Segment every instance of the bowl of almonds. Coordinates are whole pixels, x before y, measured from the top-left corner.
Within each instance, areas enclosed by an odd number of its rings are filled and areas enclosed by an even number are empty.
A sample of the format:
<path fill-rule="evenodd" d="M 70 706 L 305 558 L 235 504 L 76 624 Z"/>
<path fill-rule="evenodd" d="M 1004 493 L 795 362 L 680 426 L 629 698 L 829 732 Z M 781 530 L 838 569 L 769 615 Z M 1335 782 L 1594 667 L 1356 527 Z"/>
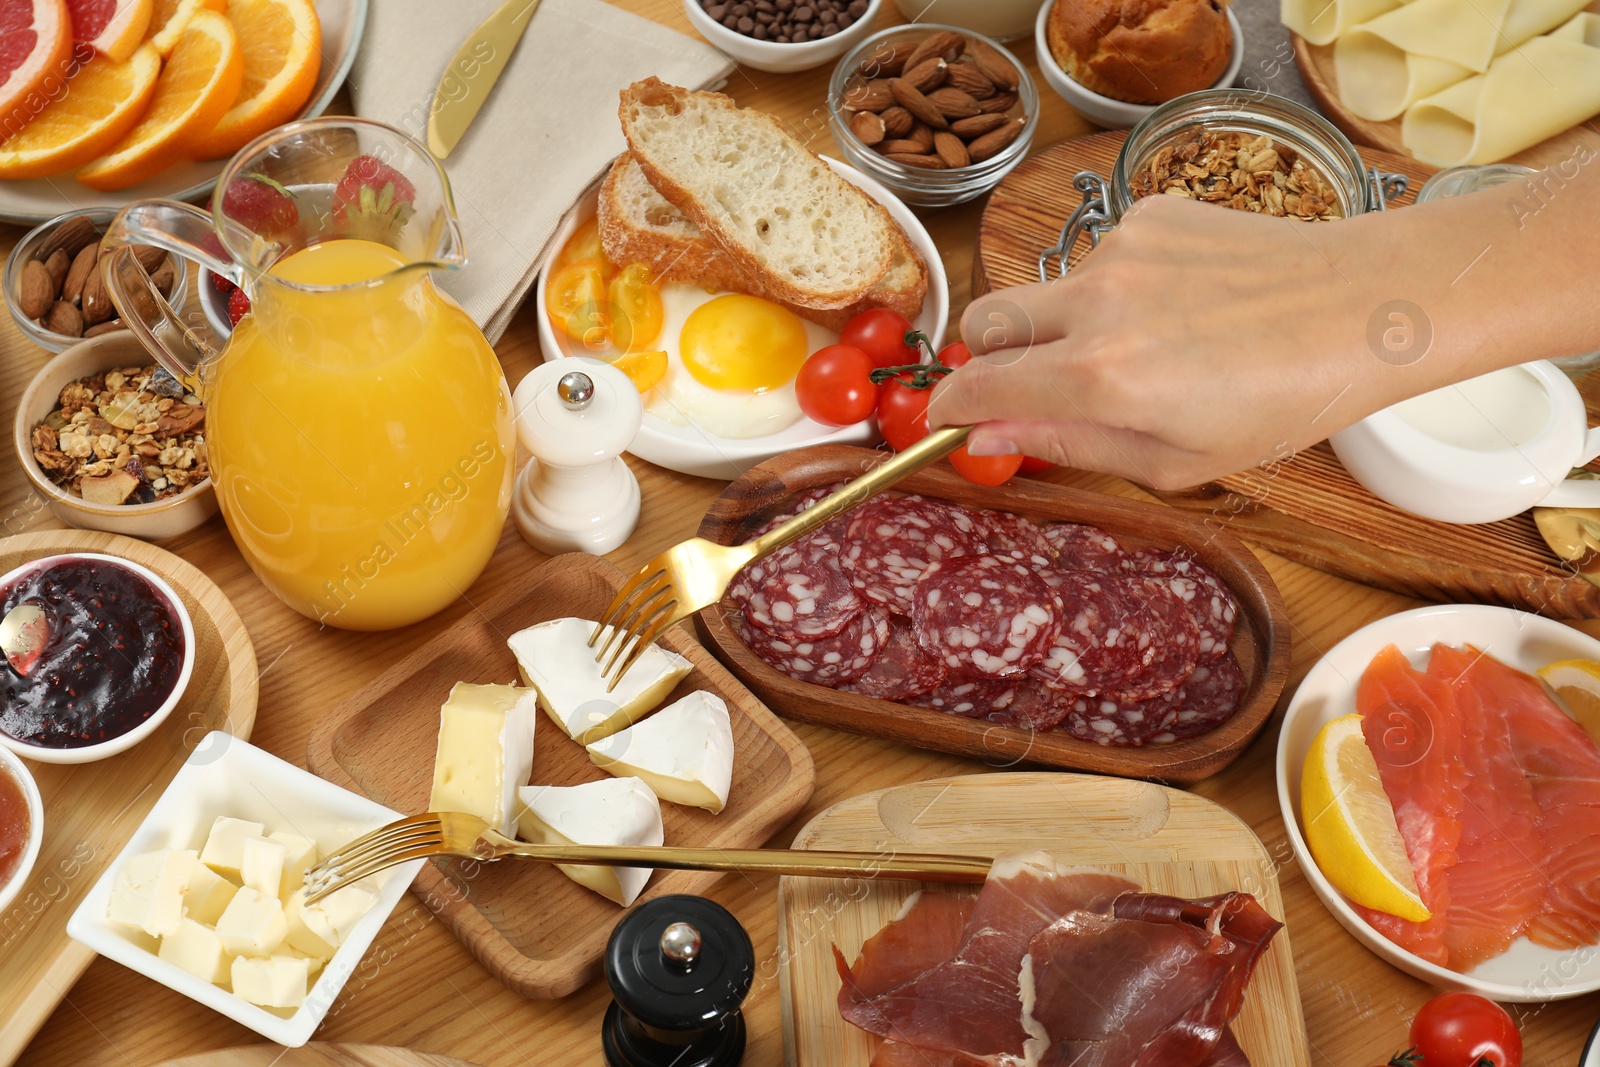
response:
<path fill-rule="evenodd" d="M 828 104 L 833 137 L 850 163 L 887 185 L 908 203 L 933 207 L 962 203 L 991 190 L 1027 153 L 1038 121 L 1039 101 L 1033 81 L 1016 57 L 994 40 L 956 27 L 923 24 L 897 26 L 869 37 L 839 61 L 831 79 Z"/>
<path fill-rule="evenodd" d="M 3 281 L 9 309 L 20 330 L 30 339 L 49 350 L 59 352 L 81 340 L 126 329 L 112 303 L 98 268 L 101 238 L 115 212 L 107 209 L 88 209 L 66 213 L 38 226 L 17 242 L 6 264 Z M 187 291 L 188 273 L 184 260 L 152 246 L 135 247 L 135 255 L 152 282 L 174 308 L 181 308 Z"/>

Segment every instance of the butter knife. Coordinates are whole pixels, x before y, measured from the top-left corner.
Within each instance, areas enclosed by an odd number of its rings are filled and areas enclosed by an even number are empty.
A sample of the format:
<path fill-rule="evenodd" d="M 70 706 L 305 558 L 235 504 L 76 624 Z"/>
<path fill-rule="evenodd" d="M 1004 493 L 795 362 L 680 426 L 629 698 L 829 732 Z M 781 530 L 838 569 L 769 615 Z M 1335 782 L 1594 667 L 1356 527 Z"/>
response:
<path fill-rule="evenodd" d="M 541 0 L 507 0 L 471 33 L 448 63 L 433 97 L 427 129 L 427 145 L 437 158 L 444 159 L 456 147 L 477 115 L 503 71 Z"/>

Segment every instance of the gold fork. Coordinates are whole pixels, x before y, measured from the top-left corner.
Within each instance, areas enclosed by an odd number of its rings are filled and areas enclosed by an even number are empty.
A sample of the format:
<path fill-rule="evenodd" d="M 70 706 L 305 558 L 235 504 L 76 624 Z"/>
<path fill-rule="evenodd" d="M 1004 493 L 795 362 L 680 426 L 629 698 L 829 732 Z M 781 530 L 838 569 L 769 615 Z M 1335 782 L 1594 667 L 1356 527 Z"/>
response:
<path fill-rule="evenodd" d="M 856 877 L 943 882 L 983 882 L 992 865 L 990 858 L 935 854 L 888 854 L 846 851 L 688 848 L 663 846 L 590 846 L 566 844 L 531 844 L 507 838 L 479 817 L 464 813 L 431 812 L 402 819 L 356 839 L 307 870 L 304 881 L 308 904 L 365 877 L 401 863 L 434 856 L 457 856 L 490 861 L 512 856 L 547 862 L 826 877 Z"/>
<path fill-rule="evenodd" d="M 972 427 L 947 427 L 933 433 L 762 536 L 739 546 L 724 546 L 699 537 L 683 541 L 650 560 L 624 584 L 598 622 L 587 645 L 592 648 L 609 627 L 609 636 L 596 654 L 595 663 L 605 662 L 600 675 L 610 678 L 609 693 L 639 656 L 671 626 L 719 600 L 735 574 L 748 564 L 780 548 L 873 495 L 962 446 Z"/>

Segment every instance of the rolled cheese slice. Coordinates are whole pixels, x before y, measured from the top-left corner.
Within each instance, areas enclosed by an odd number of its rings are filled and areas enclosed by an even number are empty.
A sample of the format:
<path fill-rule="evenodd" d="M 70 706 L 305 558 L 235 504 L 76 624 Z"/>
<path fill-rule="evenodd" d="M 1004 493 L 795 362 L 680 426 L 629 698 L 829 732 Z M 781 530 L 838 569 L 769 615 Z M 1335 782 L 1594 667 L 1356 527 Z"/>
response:
<path fill-rule="evenodd" d="M 1280 17 L 1284 25 L 1292 32 L 1315 45 L 1325 45 L 1334 41 L 1350 28 L 1400 6 L 1402 0 L 1281 0 Z"/>
<path fill-rule="evenodd" d="M 1458 83 L 1418 103 L 1408 111 L 1402 126 L 1403 143 L 1418 160 L 1439 167 L 1497 162 L 1600 114 L 1600 14 L 1579 13 L 1551 34 L 1535 38 L 1495 59 L 1488 72 Z"/>

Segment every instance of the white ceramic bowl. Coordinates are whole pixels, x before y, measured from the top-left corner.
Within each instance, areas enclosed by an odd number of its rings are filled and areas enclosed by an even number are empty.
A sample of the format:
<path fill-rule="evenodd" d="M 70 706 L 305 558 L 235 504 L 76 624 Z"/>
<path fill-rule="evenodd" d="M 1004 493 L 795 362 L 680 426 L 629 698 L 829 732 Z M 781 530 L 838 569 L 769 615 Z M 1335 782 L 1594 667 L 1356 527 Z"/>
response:
<path fill-rule="evenodd" d="M 0 732 L 0 745 L 26 758 L 50 764 L 81 764 L 94 762 L 125 751 L 152 734 L 170 714 L 181 700 L 191 676 L 196 658 L 195 635 L 191 618 L 178 595 L 166 581 L 142 565 L 119 557 L 97 553 L 65 553 L 37 559 L 17 567 L 0 577 L 0 589 L 7 587 L 18 577 L 54 563 L 72 560 L 91 560 L 133 573 L 148 582 L 171 606 L 178 621 L 184 642 L 184 653 L 179 675 L 170 694 L 154 713 L 136 727 L 117 737 L 97 744 L 73 748 L 58 748 L 30 744 Z"/>
<path fill-rule="evenodd" d="M 1584 1050 L 1581 1054 L 1578 1067 L 1600 1067 L 1600 1022 L 1597 1022 L 1586 1043 Z"/>
<path fill-rule="evenodd" d="M 0 885 L 0 911 L 4 911 L 13 901 L 26 883 L 39 854 L 43 839 L 44 817 L 42 801 L 35 779 L 22 760 L 7 749 L 0 747 L 0 775 L 9 774 L 18 784 L 27 802 L 29 818 L 29 832 L 23 855 L 11 878 Z"/>
<path fill-rule="evenodd" d="M 1050 0 L 1040 8 L 1035 24 L 1034 34 L 1039 70 L 1049 86 L 1076 111 L 1096 125 L 1113 128 L 1131 128 L 1158 106 L 1132 103 L 1115 99 L 1089 90 L 1071 77 L 1053 57 L 1048 45 L 1047 25 L 1056 0 Z M 1223 74 L 1210 88 L 1232 87 L 1241 70 L 1244 54 L 1244 38 L 1241 26 L 1230 8 L 1226 13 L 1233 40 L 1233 48 L 1230 62 Z"/>
<path fill-rule="evenodd" d="M 1412 976 L 1441 987 L 1473 992 L 1500 1002 L 1532 1003 L 1574 997 L 1600 990 L 1600 953 L 1592 947 L 1556 951 L 1519 938 L 1508 951 L 1462 974 L 1425 961 L 1393 943 L 1367 924 L 1320 871 L 1306 844 L 1300 812 L 1301 771 L 1313 737 L 1328 721 L 1356 711 L 1356 684 L 1371 659 L 1388 644 L 1395 644 L 1418 666 L 1425 665 L 1431 647 L 1439 642 L 1457 646 L 1471 644 L 1517 669 L 1530 672 L 1553 661 L 1570 658 L 1600 659 L 1600 641 L 1561 623 L 1518 610 L 1480 605 L 1437 605 L 1399 613 L 1357 630 L 1326 653 L 1306 676 L 1285 710 L 1278 744 L 1276 770 L 1280 807 L 1294 855 L 1315 893 L 1342 926 L 1371 951 Z"/>
<path fill-rule="evenodd" d="M 847 29 L 821 40 L 796 43 L 761 41 L 729 29 L 712 19 L 696 0 L 683 0 L 684 11 L 691 24 L 712 46 L 742 66 L 766 72 L 787 73 L 808 70 L 831 62 L 869 34 L 884 0 L 870 0 L 866 12 Z"/>
<path fill-rule="evenodd" d="M 71 527 L 121 534 L 155 542 L 191 531 L 219 512 L 217 500 L 209 478 L 172 497 L 144 504 L 96 505 L 56 485 L 42 470 L 32 454 L 31 432 L 57 405 L 62 387 L 74 380 L 117 367 L 142 366 L 155 362 L 138 340 L 125 330 L 76 343 L 47 362 L 34 377 L 18 402 L 14 422 L 14 449 L 24 474 L 56 518 Z"/>
<path fill-rule="evenodd" d="M 375 937 L 424 862 L 418 859 L 379 874 L 378 900 L 321 971 L 304 1004 L 288 1017 L 258 1007 L 157 957 L 155 939 L 104 918 L 117 871 L 128 858 L 165 847 L 200 849 L 215 817 L 223 815 L 257 821 L 313 839 L 322 855 L 400 817 L 399 813 L 339 787 L 228 734 L 216 730 L 201 741 L 124 848 L 96 882 L 68 922 L 67 932 L 74 940 L 250 1028 L 281 1045 L 296 1047 L 305 1044 L 327 1013 Z"/>
<path fill-rule="evenodd" d="M 661 467 L 700 477 L 729 481 L 758 463 L 801 447 L 824 444 L 874 445 L 879 439 L 872 420 L 845 427 L 827 427 L 803 417 L 781 432 L 751 439 L 731 439 L 711 435 L 693 426 L 675 426 L 646 411 L 641 428 L 627 452 Z M 912 325 L 927 335 L 937 351 L 941 343 L 949 308 L 948 282 L 938 249 L 918 218 L 886 186 L 845 163 L 823 157 L 836 172 L 857 186 L 887 209 L 928 265 L 928 289 L 921 312 Z M 552 327 L 545 299 L 545 278 L 542 273 L 536 284 L 537 321 L 541 348 L 546 360 L 585 354 Z M 558 252 L 579 227 L 595 216 L 598 188 L 588 191 L 557 232 L 550 248 Z"/>

